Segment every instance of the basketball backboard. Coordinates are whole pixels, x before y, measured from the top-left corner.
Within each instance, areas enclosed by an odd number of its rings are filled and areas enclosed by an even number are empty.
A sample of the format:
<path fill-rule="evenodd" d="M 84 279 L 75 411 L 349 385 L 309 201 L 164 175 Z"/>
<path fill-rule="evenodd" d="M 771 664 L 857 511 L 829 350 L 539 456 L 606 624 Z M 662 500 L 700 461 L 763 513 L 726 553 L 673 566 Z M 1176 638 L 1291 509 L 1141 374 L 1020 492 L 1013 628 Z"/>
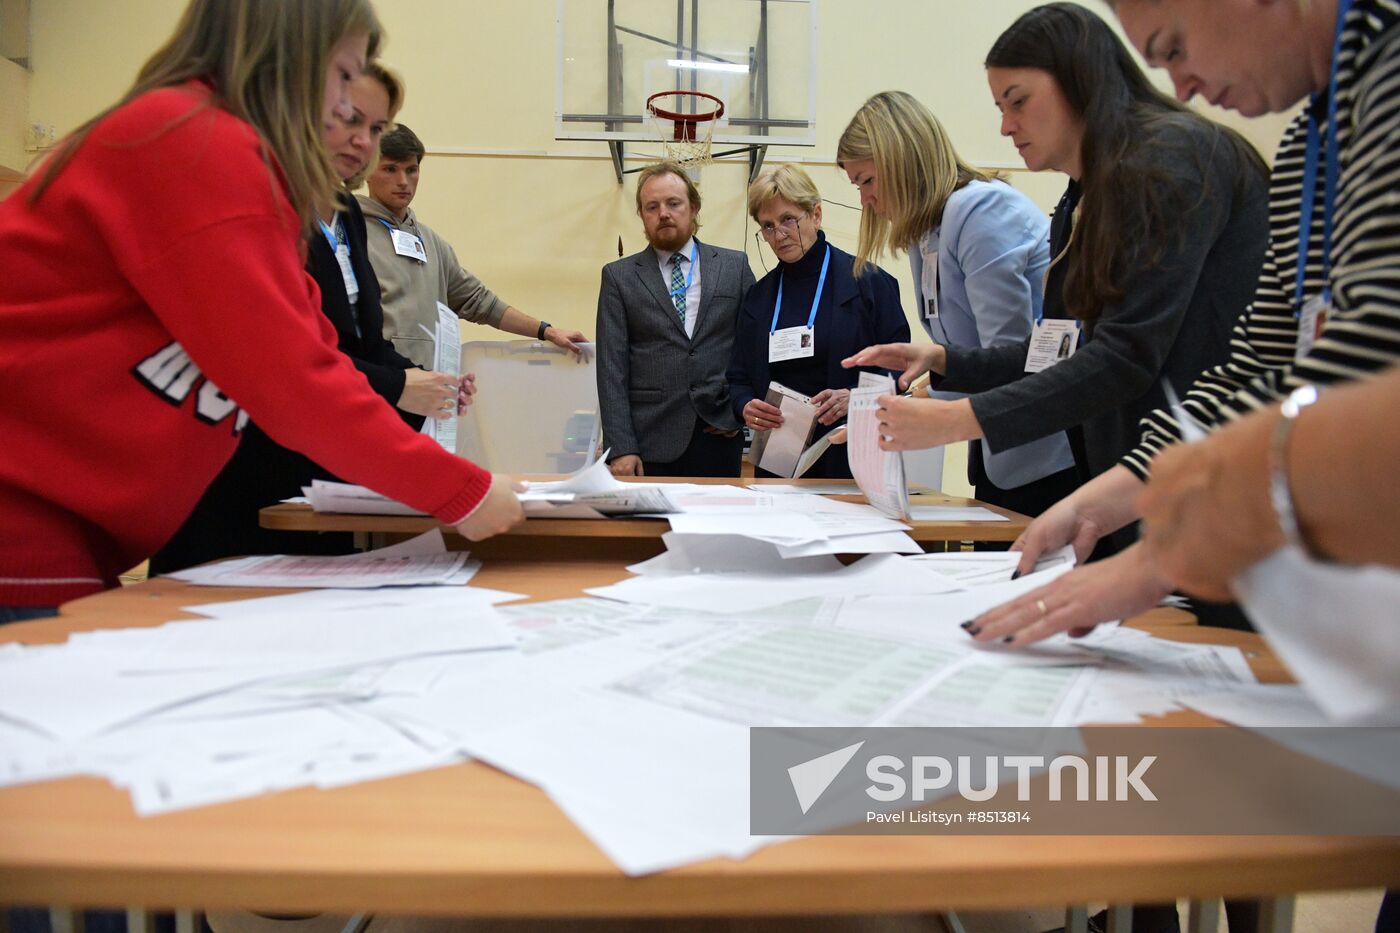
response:
<path fill-rule="evenodd" d="M 715 150 L 728 146 L 815 145 L 816 0 L 558 0 L 557 92 L 555 113 L 557 139 L 655 143 L 671 126 L 657 127 L 646 111 L 646 100 L 655 93 L 676 90 L 699 91 L 721 99 L 725 111 L 714 127 Z"/>

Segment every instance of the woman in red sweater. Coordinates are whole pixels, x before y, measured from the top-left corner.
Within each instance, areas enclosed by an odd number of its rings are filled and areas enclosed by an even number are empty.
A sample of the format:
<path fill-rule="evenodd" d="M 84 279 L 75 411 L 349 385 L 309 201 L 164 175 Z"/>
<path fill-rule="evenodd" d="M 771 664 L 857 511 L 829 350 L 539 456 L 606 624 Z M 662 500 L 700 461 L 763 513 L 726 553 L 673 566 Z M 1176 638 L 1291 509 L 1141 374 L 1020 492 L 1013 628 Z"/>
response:
<path fill-rule="evenodd" d="M 376 52 L 380 28 L 367 0 L 192 0 L 170 40 L 148 62 L 123 100 L 70 135 L 31 180 L 0 204 L 0 433 L 7 445 L 0 467 L 0 622 L 50 613 L 61 602 L 115 585 L 118 573 L 153 553 L 172 534 L 231 453 L 249 416 L 273 438 L 345 477 L 428 512 L 475 540 L 506 530 L 522 516 L 510 481 L 453 456 L 403 424 L 335 346 L 335 333 L 304 270 L 307 234 L 333 207 L 338 181 L 322 142 L 324 127 L 335 112 L 351 116 L 346 86 Z"/>

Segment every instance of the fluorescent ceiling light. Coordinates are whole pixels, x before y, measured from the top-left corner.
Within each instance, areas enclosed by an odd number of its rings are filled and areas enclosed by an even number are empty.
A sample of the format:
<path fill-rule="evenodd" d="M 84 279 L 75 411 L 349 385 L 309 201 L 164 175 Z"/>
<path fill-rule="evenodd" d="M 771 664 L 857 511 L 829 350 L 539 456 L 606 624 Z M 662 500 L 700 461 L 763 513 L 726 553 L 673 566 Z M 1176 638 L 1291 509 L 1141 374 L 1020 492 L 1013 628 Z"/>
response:
<path fill-rule="evenodd" d="M 670 59 L 666 61 L 669 67 L 681 69 L 747 74 L 749 70 L 747 65 L 686 60 L 682 59 Z"/>

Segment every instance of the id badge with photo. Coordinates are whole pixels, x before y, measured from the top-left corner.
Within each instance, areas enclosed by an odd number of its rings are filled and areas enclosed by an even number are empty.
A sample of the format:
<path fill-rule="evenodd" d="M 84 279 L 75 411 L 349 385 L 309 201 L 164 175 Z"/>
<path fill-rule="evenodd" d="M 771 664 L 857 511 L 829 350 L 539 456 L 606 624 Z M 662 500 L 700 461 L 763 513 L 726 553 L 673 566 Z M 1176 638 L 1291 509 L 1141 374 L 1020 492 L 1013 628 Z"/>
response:
<path fill-rule="evenodd" d="M 923 316 L 927 320 L 937 320 L 939 316 L 939 304 L 938 287 L 939 283 L 938 264 L 938 251 L 923 254 L 923 264 L 921 289 L 924 300 Z"/>
<path fill-rule="evenodd" d="M 395 229 L 390 231 L 396 255 L 404 256 L 426 264 L 427 260 L 426 250 L 421 238 L 405 231 Z"/>
<path fill-rule="evenodd" d="M 1043 319 L 1035 324 L 1024 369 L 1025 373 L 1034 373 L 1047 369 L 1068 358 L 1077 351 L 1080 332 L 1080 321 L 1064 319 Z"/>
<path fill-rule="evenodd" d="M 1295 360 L 1300 360 L 1310 352 L 1320 336 L 1331 313 L 1331 305 L 1324 296 L 1318 294 L 1304 303 L 1298 319 L 1298 330 L 1295 353 Z"/>
<path fill-rule="evenodd" d="M 338 244 L 335 250 L 335 256 L 342 275 L 343 283 L 347 297 L 352 304 L 356 303 L 359 290 L 357 280 L 351 264 L 349 246 L 344 244 Z"/>
<path fill-rule="evenodd" d="M 814 357 L 814 328 L 803 326 L 797 326 L 781 329 L 770 333 L 769 348 L 769 362 L 774 363 L 788 360 Z"/>

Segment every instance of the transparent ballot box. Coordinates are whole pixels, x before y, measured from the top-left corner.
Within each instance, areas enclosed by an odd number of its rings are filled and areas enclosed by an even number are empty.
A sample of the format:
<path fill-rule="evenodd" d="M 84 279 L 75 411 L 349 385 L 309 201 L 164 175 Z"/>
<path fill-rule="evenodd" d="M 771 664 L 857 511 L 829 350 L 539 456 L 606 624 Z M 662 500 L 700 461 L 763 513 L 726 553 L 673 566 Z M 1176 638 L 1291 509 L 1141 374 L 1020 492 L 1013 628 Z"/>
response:
<path fill-rule="evenodd" d="M 515 474 L 536 473 L 570 473 L 595 461 L 601 432 L 591 343 L 582 358 L 549 344 L 531 340 L 467 343 L 462 346 L 462 372 L 476 374 L 476 400 L 461 416 L 457 434 L 457 453 L 492 471 Z"/>

